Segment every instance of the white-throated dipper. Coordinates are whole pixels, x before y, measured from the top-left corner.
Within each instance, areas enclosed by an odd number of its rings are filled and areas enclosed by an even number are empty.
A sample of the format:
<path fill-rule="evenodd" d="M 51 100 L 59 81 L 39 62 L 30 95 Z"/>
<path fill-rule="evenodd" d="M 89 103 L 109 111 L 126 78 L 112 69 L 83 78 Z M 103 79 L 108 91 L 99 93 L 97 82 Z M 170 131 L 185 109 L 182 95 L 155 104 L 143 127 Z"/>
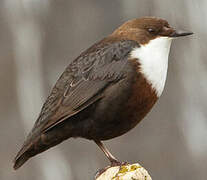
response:
<path fill-rule="evenodd" d="M 191 35 L 193 32 L 177 31 L 171 27 L 166 20 L 153 17 L 142 17 L 144 18 L 130 20 L 123 24 L 110 35 L 92 46 L 69 64 L 54 86 L 49 96 L 43 106 L 39 116 L 27 138 L 14 160 L 14 170 L 23 165 L 28 159 L 54 146 L 71 137 L 80 137 L 95 141 L 105 154 L 113 165 L 121 163 L 102 145 L 101 141 L 117 137 L 127 132 L 139 123 L 151 109 L 160 96 L 164 87 L 167 74 L 169 52 L 172 39 L 176 37 Z"/>

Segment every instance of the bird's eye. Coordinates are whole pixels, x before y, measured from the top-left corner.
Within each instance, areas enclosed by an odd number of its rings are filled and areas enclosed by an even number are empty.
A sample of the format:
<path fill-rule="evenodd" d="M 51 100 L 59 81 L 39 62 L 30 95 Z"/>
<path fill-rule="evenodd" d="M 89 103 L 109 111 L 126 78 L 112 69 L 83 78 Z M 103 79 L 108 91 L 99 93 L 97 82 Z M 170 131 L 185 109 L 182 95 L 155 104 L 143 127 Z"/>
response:
<path fill-rule="evenodd" d="M 152 28 L 149 28 L 147 29 L 149 33 L 155 33 L 156 31 L 156 30 Z"/>

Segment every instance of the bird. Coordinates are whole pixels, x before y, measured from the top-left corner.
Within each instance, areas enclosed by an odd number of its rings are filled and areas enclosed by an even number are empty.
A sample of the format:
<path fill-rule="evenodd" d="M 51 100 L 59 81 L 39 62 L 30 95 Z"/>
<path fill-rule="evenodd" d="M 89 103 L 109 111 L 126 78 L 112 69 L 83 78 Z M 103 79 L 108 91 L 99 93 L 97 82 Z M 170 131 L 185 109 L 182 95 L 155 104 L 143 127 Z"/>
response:
<path fill-rule="evenodd" d="M 15 157 L 13 167 L 15 170 L 22 166 L 27 160 L 36 155 L 53 147 L 67 139 L 79 137 L 94 141 L 107 157 L 112 165 L 117 165 L 121 163 L 117 158 L 115 158 L 105 146 L 102 141 L 108 140 L 123 135 L 133 128 L 147 115 L 161 95 L 163 91 L 166 79 L 168 66 L 168 57 L 172 40 L 178 37 L 190 35 L 194 33 L 187 31 L 177 30 L 169 25 L 167 21 L 161 18 L 155 17 L 143 17 L 135 19 L 129 20 L 116 29 L 109 35 L 82 52 L 78 57 L 71 61 L 55 84 L 46 100 L 36 121 L 30 133 L 29 133 L 20 150 Z"/>

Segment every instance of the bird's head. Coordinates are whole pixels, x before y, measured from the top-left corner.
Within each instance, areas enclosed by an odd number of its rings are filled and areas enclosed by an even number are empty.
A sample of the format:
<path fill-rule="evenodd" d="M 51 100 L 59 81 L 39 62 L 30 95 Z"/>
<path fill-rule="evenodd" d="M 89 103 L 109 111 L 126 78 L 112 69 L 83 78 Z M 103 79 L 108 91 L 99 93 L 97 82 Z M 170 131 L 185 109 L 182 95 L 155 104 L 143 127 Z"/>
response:
<path fill-rule="evenodd" d="M 185 36 L 193 34 L 192 32 L 177 30 L 176 30 L 170 26 L 168 22 L 166 20 L 154 17 L 144 17 L 142 18 L 130 20 L 125 23 L 115 30 L 112 35 L 118 36 L 117 35 L 127 39 L 136 40 L 138 43 L 142 45 L 146 44 L 151 40 L 162 37 L 166 38 L 166 40 L 171 40 L 176 37 Z"/>

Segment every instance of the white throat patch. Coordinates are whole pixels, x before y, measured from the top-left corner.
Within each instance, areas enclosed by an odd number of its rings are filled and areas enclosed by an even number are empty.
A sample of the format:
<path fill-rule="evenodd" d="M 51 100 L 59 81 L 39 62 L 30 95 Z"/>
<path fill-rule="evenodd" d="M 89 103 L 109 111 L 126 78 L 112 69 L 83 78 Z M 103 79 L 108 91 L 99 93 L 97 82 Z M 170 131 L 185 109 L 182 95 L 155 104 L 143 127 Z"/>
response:
<path fill-rule="evenodd" d="M 161 95 L 164 88 L 165 83 L 167 74 L 168 64 L 168 60 L 169 52 L 172 40 L 171 38 L 165 37 L 160 37 L 150 41 L 149 43 L 145 45 L 141 45 L 139 48 L 135 48 L 131 53 L 131 58 L 137 58 L 140 64 L 141 71 L 149 83 L 151 83 L 152 87 L 153 88 L 154 88 L 157 94 L 157 97 Z"/>

